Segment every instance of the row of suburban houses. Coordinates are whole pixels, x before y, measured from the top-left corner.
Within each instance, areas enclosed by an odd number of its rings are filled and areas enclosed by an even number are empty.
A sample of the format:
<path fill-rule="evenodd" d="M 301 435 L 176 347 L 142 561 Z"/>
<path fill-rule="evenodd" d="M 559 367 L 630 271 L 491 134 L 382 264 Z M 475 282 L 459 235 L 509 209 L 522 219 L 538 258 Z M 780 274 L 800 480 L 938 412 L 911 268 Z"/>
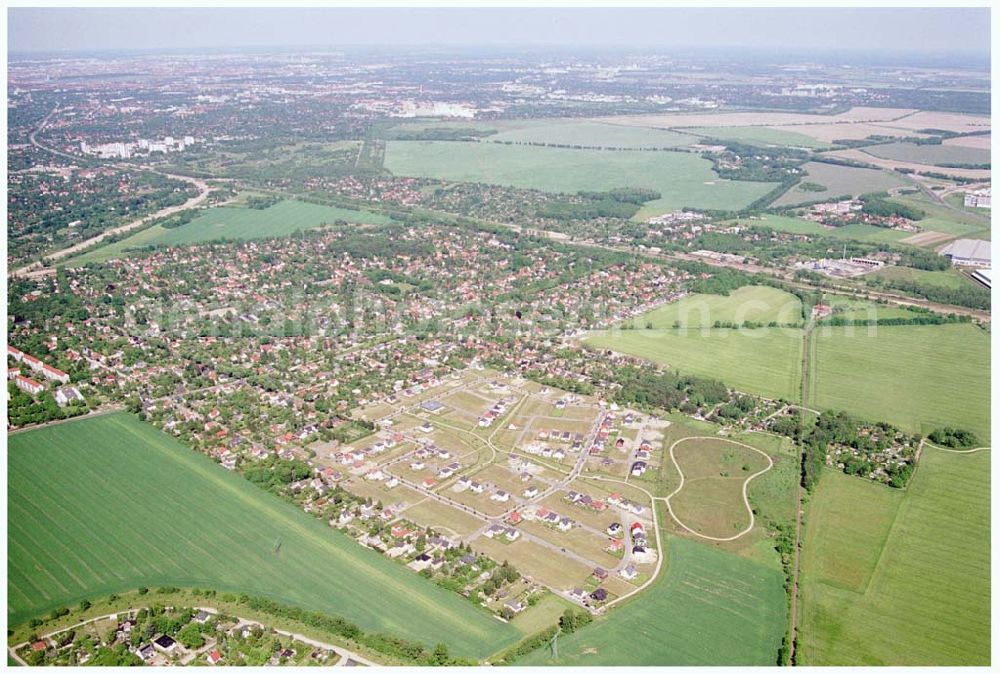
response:
<path fill-rule="evenodd" d="M 33 371 L 40 374 L 46 378 L 55 381 L 65 384 L 69 383 L 70 377 L 68 374 L 56 368 L 44 363 L 40 360 L 8 344 L 7 350 L 9 357 L 28 366 Z"/>

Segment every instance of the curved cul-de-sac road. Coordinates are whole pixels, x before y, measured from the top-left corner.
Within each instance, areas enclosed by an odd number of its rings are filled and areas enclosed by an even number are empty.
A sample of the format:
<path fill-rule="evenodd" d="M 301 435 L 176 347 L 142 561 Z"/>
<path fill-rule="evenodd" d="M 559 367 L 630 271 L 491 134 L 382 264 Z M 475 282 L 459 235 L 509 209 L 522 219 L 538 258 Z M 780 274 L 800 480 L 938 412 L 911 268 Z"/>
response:
<path fill-rule="evenodd" d="M 748 489 L 751 481 L 772 469 L 774 464 L 770 456 L 762 450 L 747 444 L 732 439 L 715 436 L 692 436 L 678 439 L 670 446 L 669 451 L 670 458 L 680 477 L 680 483 L 674 491 L 663 499 L 672 518 L 679 526 L 689 533 L 701 538 L 717 542 L 726 542 L 738 539 L 750 532 L 755 524 L 755 516 L 748 498 Z M 750 517 L 749 524 L 740 532 L 728 537 L 717 537 L 704 534 L 693 529 L 684 523 L 675 512 L 671 504 L 671 499 L 683 490 L 685 483 L 685 475 L 675 456 L 674 450 L 679 444 L 692 440 L 713 440 L 733 444 L 753 451 L 763 456 L 768 462 L 768 466 L 747 477 L 742 484 L 742 497 L 744 505 Z"/>

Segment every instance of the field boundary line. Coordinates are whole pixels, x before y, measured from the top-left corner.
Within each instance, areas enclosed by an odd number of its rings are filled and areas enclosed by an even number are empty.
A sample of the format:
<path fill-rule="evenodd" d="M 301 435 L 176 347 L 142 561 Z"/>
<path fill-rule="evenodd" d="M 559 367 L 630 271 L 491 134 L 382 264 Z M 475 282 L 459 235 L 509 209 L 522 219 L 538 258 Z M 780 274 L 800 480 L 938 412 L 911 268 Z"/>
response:
<path fill-rule="evenodd" d="M 740 538 L 751 531 L 755 524 L 755 516 L 748 498 L 748 487 L 752 480 L 769 471 L 773 468 L 773 461 L 767 453 L 750 445 L 731 439 L 712 436 L 690 436 L 676 440 L 669 448 L 670 457 L 681 478 L 680 484 L 672 493 L 662 499 L 666 504 L 668 512 L 677 524 L 693 535 L 709 540 L 720 542 L 729 542 Z M 718 537 L 706 535 L 695 531 L 682 522 L 672 509 L 670 500 L 682 490 L 685 484 L 684 473 L 674 455 L 674 450 L 677 445 L 688 440 L 698 440 L 718 440 L 738 445 L 752 450 L 764 456 L 768 463 L 767 467 L 751 475 L 743 482 L 742 489 L 743 502 L 750 515 L 750 521 L 746 528 L 737 534 L 729 537 Z"/>
<path fill-rule="evenodd" d="M 976 448 L 961 450 L 942 447 L 934 444 L 926 440 L 922 442 L 926 445 L 938 450 L 955 454 L 969 454 L 983 451 L 987 451 L 991 449 L 991 446 L 984 446 Z"/>

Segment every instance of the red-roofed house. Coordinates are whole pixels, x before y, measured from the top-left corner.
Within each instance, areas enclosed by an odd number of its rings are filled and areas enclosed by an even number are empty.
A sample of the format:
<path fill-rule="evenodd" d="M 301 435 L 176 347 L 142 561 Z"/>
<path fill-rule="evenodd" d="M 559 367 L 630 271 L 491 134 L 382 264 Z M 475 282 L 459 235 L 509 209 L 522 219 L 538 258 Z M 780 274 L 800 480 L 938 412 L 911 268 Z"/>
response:
<path fill-rule="evenodd" d="M 14 380 L 17 387 L 22 390 L 32 395 L 36 395 L 42 391 L 44 387 L 42 384 L 35 380 L 21 375 L 17 375 Z"/>
<path fill-rule="evenodd" d="M 65 384 L 70 382 L 70 378 L 68 374 L 60 370 L 49 365 L 46 364 L 42 366 L 42 374 L 49 379 Z"/>
<path fill-rule="evenodd" d="M 36 371 L 41 370 L 44 364 L 38 359 L 28 354 L 23 354 L 22 361 L 34 370 Z"/>

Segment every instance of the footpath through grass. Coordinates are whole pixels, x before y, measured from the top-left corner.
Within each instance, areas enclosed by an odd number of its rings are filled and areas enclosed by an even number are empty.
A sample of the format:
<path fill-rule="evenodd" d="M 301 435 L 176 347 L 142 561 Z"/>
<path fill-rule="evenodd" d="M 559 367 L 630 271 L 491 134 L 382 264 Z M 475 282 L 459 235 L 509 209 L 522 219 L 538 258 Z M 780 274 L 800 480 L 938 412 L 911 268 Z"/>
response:
<path fill-rule="evenodd" d="M 559 659 L 545 646 L 513 664 L 521 666 L 553 665 L 568 666 L 690 666 L 697 665 L 738 666 L 774 664 L 786 625 L 786 600 L 780 571 L 706 545 L 677 537 L 670 537 L 668 547 L 668 561 L 659 580 L 633 600 L 579 631 L 558 638 Z"/>
<path fill-rule="evenodd" d="M 990 661 L 990 451 L 963 455 L 925 448 L 913 481 L 905 494 L 833 471 L 825 471 L 810 506 L 803 545 L 799 663 L 807 665 L 988 665 Z"/>
<path fill-rule="evenodd" d="M 498 622 L 477 606 L 352 541 L 284 501 L 270 495 L 130 415 L 120 413 L 76 421 L 8 436 L 8 620 L 12 623 L 88 598 L 143 586 L 201 587 L 265 596 L 279 602 L 341 616 L 363 628 L 421 641 L 430 648 L 442 641 L 454 655 L 482 658 L 515 641 L 521 635 L 515 627 Z"/>

